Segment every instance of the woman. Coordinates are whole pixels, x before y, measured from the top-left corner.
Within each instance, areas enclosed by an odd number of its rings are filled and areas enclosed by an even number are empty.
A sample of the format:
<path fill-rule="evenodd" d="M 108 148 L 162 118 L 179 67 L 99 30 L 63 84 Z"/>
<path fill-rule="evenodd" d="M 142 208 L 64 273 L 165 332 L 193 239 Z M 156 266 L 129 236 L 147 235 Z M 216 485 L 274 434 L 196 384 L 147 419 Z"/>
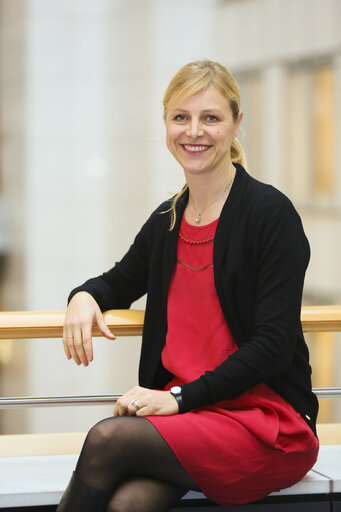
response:
<path fill-rule="evenodd" d="M 225 505 L 236 505 L 255 500 L 298 481 L 314 465 L 318 450 L 315 426 L 318 402 L 311 390 L 309 358 L 300 323 L 301 301 L 304 277 L 310 252 L 300 219 L 291 202 L 280 192 L 251 178 L 244 169 L 244 153 L 236 138 L 242 118 L 239 93 L 235 80 L 223 66 L 210 61 L 197 61 L 184 66 L 171 80 L 164 98 L 164 112 L 168 148 L 184 170 L 186 185 L 176 197 L 162 204 L 145 223 L 128 252 L 109 272 L 88 281 L 71 293 L 66 316 L 63 342 L 67 357 L 86 366 L 92 359 L 91 327 L 95 322 L 108 339 L 114 338 L 105 324 L 101 311 L 113 308 L 129 308 L 131 303 L 147 292 L 147 302 L 139 374 L 140 385 L 127 392 L 116 404 L 113 417 L 103 420 L 91 429 L 84 444 L 77 466 L 59 507 L 58 511 L 167 511 L 188 489 L 201 490 L 215 502 Z"/>

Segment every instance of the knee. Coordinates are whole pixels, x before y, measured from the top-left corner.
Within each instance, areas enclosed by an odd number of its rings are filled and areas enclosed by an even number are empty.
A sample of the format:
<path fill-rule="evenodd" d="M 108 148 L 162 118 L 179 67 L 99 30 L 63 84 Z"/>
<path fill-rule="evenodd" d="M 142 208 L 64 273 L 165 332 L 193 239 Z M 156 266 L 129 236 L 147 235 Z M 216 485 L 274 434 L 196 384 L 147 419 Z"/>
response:
<path fill-rule="evenodd" d="M 92 427 L 89 431 L 86 437 L 85 442 L 85 446 L 89 449 L 100 450 L 107 444 L 108 440 L 108 435 L 107 431 L 102 424 L 104 422 L 100 422 Z"/>
<path fill-rule="evenodd" d="M 106 512 L 149 512 L 160 509 L 160 507 L 156 508 L 154 502 L 160 491 L 147 479 L 136 477 L 129 477 L 123 479 L 120 484 L 116 489 L 107 507 Z"/>
<path fill-rule="evenodd" d="M 88 449 L 92 450 L 98 450 L 102 451 L 108 447 L 110 443 L 112 443 L 115 436 L 114 418 L 109 418 L 99 422 L 90 429 L 88 433 L 85 441 L 85 445 Z"/>
<path fill-rule="evenodd" d="M 113 497 L 109 503 L 107 507 L 106 512 L 139 512 L 140 508 L 138 503 L 135 498 L 134 495 L 130 496 L 125 492 L 123 496 L 118 491 Z"/>
<path fill-rule="evenodd" d="M 85 441 L 85 445 L 88 449 L 102 452 L 108 449 L 112 451 L 113 447 L 117 452 L 125 443 L 125 438 L 127 435 L 124 418 L 119 417 L 117 418 L 111 417 L 101 421 L 92 427 L 88 433 Z"/>

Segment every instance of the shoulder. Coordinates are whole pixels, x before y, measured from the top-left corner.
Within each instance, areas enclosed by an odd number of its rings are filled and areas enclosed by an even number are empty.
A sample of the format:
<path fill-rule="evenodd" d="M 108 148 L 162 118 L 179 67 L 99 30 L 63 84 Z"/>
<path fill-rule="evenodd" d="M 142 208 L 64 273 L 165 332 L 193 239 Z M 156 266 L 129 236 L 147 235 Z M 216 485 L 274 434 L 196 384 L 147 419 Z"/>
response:
<path fill-rule="evenodd" d="M 301 220 L 291 200 L 281 191 L 272 185 L 259 181 L 246 173 L 245 182 L 246 180 L 241 208 L 242 210 L 249 219 L 252 219 L 252 223 L 266 223 L 272 220 L 281 218 L 290 217 Z"/>
<path fill-rule="evenodd" d="M 248 243 L 250 257 L 258 259 L 261 255 L 278 258 L 280 254 L 288 256 L 288 261 L 298 260 L 301 254 L 304 265 L 308 263 L 310 252 L 309 243 L 305 234 L 301 219 L 292 202 L 285 194 L 273 186 L 257 180 L 246 173 L 244 191 L 238 212 L 237 236 Z"/>
<path fill-rule="evenodd" d="M 172 197 L 168 199 L 159 204 L 152 212 L 150 218 L 151 219 L 158 218 L 159 215 L 163 215 L 170 212 L 172 205 L 173 197 Z"/>
<path fill-rule="evenodd" d="M 258 208 L 262 210 L 273 209 L 271 208 L 282 209 L 290 209 L 294 208 L 294 207 L 290 199 L 282 192 L 273 186 L 273 185 L 262 182 L 250 176 L 249 175 L 249 180 L 248 185 L 246 188 L 247 199 L 254 208 Z"/>
<path fill-rule="evenodd" d="M 155 228 L 159 229 L 163 227 L 169 227 L 170 223 L 171 210 L 172 206 L 172 197 L 171 199 L 166 200 L 161 203 L 153 210 L 148 219 L 147 222 L 151 229 Z"/>
<path fill-rule="evenodd" d="M 168 231 L 171 225 L 172 217 L 173 202 L 176 196 L 176 195 L 162 202 L 152 213 L 147 221 L 152 228 L 161 229 L 165 227 Z M 188 188 L 178 199 L 176 202 L 176 220 L 175 231 L 177 231 L 186 205 L 188 200 Z"/>
<path fill-rule="evenodd" d="M 282 192 L 272 185 L 260 181 L 254 178 L 242 168 L 239 171 L 239 178 L 242 183 L 238 207 L 238 227 L 245 229 L 252 239 L 263 237 L 263 235 L 271 236 L 277 232 L 283 230 L 288 232 L 292 229 L 302 234 L 303 230 L 302 221 L 291 200 Z"/>
<path fill-rule="evenodd" d="M 149 243 L 153 243 L 157 240 L 161 240 L 169 230 L 171 221 L 172 198 L 164 201 L 155 208 L 144 223 L 137 237 L 144 240 L 148 240 Z"/>

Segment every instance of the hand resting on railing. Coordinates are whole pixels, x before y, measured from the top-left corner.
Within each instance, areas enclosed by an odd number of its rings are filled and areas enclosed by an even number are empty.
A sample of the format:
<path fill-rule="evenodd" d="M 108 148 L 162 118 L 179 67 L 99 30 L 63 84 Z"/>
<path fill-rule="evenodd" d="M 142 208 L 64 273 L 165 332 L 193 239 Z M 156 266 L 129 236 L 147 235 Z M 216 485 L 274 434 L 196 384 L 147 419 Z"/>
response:
<path fill-rule="evenodd" d="M 88 292 L 78 292 L 71 300 L 66 311 L 63 333 L 63 342 L 65 354 L 70 361 L 71 357 L 77 365 L 83 364 L 86 367 L 93 359 L 92 328 L 96 324 L 102 335 L 110 340 L 114 340 L 116 337 L 107 326 L 101 311 L 95 299 Z"/>

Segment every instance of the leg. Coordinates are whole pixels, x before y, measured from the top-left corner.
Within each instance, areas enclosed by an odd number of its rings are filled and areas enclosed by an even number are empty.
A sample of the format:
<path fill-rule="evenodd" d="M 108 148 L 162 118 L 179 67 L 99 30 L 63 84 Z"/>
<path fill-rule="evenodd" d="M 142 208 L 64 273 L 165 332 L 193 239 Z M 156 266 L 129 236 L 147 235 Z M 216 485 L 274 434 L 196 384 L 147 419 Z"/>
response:
<path fill-rule="evenodd" d="M 89 485 L 76 474 L 74 471 L 68 485 L 57 508 L 57 512 L 104 512 L 111 497 L 111 492 L 97 489 Z"/>
<path fill-rule="evenodd" d="M 109 491 L 114 495 L 111 507 L 116 506 L 118 499 L 122 504 L 124 494 L 124 486 L 116 496 L 115 491 L 129 478 L 133 476 L 144 477 L 154 482 L 154 489 L 157 484 L 157 480 L 163 484 L 158 486 L 160 495 L 165 496 L 165 503 L 177 498 L 188 489 L 199 490 L 196 484 L 182 466 L 175 455 L 154 426 L 146 418 L 133 417 L 111 417 L 100 422 L 91 429 L 84 444 L 76 469 L 76 475 L 90 487 L 104 493 Z M 135 483 L 133 489 L 141 494 L 144 487 Z M 145 493 L 145 500 L 150 500 L 153 493 Z M 69 510 L 66 508 L 61 508 L 60 512 Z M 105 510 L 97 508 L 93 510 Z"/>
<path fill-rule="evenodd" d="M 166 482 L 145 477 L 130 477 L 123 482 L 118 488 L 110 501 L 106 512 L 167 512 L 187 491 Z"/>
<path fill-rule="evenodd" d="M 114 490 L 123 479 L 132 475 L 145 476 L 162 480 L 187 489 L 198 489 L 196 484 L 182 466 L 175 455 L 154 426 L 146 419 L 133 416 L 129 417 L 110 417 L 100 422 L 91 429 L 84 444 L 75 472 L 84 480 L 96 488 Z"/>

